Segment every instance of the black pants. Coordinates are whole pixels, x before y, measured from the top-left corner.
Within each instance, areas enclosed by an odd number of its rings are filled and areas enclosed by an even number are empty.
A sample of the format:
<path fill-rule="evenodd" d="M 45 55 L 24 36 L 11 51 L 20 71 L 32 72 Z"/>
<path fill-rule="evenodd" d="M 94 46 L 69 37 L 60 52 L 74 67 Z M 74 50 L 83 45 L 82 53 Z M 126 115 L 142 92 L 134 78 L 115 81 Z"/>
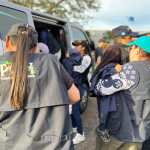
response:
<path fill-rule="evenodd" d="M 142 150 L 150 150 L 150 137 L 148 140 L 143 143 L 143 147 Z"/>

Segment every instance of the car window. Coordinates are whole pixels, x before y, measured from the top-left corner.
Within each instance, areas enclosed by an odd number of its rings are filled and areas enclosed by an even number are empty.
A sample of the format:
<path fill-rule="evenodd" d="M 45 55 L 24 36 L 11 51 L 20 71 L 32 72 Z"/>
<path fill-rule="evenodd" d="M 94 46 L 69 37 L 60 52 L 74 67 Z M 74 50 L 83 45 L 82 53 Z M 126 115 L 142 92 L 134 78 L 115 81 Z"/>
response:
<path fill-rule="evenodd" d="M 18 23 L 27 23 L 27 15 L 25 13 L 18 10 L 12 9 L 7 7 L 1 6 L 0 7 L 0 33 L 1 33 L 0 35 L 3 41 L 5 40 L 5 38 L 6 34 L 12 25 Z"/>
<path fill-rule="evenodd" d="M 83 33 L 80 29 L 73 27 L 72 28 L 73 41 L 78 40 L 87 40 L 85 36 L 84 31 Z"/>

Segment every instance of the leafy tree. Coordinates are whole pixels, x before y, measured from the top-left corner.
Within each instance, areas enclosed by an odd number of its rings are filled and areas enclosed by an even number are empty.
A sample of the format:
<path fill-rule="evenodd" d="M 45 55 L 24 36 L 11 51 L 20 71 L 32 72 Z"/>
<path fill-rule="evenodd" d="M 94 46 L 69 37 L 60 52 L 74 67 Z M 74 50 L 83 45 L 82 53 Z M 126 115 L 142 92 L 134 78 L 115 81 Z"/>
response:
<path fill-rule="evenodd" d="M 98 0 L 8 0 L 14 3 L 22 5 L 30 8 L 36 10 L 48 13 L 59 16 L 59 17 L 70 18 L 78 18 L 79 20 L 86 19 L 91 15 L 88 14 L 90 14 L 89 12 L 93 10 L 95 11 L 100 8 Z"/>

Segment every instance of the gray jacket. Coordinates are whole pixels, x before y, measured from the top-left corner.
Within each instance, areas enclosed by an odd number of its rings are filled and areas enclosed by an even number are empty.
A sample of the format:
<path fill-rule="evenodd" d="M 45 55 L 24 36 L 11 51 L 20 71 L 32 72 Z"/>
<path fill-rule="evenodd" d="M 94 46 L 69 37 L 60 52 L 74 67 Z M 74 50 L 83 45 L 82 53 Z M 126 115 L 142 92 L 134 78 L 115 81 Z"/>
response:
<path fill-rule="evenodd" d="M 54 58 L 50 55 L 35 54 L 30 56 L 29 61 L 28 96 L 26 97 L 26 101 L 22 110 L 18 111 L 15 110 L 10 107 L 9 100 L 10 95 L 9 94 L 9 71 L 8 67 L 11 61 L 11 57 L 8 56 L 0 57 L 0 78 L 1 76 L 0 85 L 0 145 L 0 149 L 3 150 L 65 150 L 71 150 L 72 142 L 72 136 L 71 125 L 68 108 L 68 104 L 67 89 L 65 85 L 64 80 L 61 73 L 60 66 L 59 62 Z"/>

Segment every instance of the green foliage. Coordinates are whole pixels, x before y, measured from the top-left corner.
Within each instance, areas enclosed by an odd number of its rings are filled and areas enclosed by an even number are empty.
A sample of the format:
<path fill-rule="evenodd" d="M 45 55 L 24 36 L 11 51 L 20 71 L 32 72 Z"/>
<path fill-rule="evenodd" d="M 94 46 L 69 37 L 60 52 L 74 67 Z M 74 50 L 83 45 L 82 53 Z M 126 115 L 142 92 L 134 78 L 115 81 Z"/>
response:
<path fill-rule="evenodd" d="M 85 19 L 89 17 L 86 13 L 92 10 L 96 11 L 100 6 L 99 5 L 98 0 L 8 0 L 14 3 L 28 7 L 32 9 L 48 13 L 59 16 L 59 17 L 70 18 L 76 18 L 81 19 L 79 20 Z"/>
<path fill-rule="evenodd" d="M 103 38 L 106 42 L 110 43 L 113 39 L 112 32 L 111 31 L 107 31 L 103 34 Z"/>

